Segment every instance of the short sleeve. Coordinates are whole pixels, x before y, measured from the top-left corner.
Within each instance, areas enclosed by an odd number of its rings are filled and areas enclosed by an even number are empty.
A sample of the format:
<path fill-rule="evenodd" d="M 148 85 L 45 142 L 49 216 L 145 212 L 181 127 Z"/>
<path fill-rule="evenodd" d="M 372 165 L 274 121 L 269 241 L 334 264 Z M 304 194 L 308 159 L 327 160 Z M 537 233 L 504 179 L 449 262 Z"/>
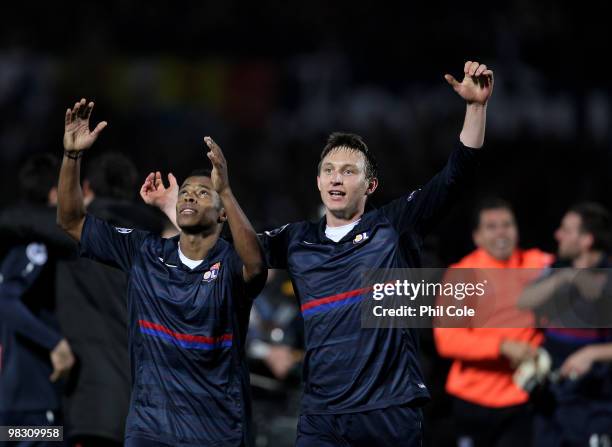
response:
<path fill-rule="evenodd" d="M 267 279 L 267 271 L 263 274 L 249 282 L 248 283 L 244 281 L 243 270 L 244 263 L 234 248 L 232 247 L 229 253 L 228 258 L 231 270 L 231 274 L 233 285 L 233 291 L 239 295 L 239 304 L 245 301 L 240 298 L 245 298 L 249 302 L 256 298 L 262 291 Z"/>
<path fill-rule="evenodd" d="M 134 258 L 138 252 L 144 241 L 150 234 L 149 232 L 128 228 L 116 227 L 103 220 L 88 214 L 85 220 L 81 236 L 80 247 L 80 255 L 120 269 L 127 273 L 131 268 Z"/>
<path fill-rule="evenodd" d="M 266 231 L 258 235 L 261 243 L 268 267 L 270 268 L 287 269 L 287 257 L 291 227 L 289 223 L 270 231 Z"/>

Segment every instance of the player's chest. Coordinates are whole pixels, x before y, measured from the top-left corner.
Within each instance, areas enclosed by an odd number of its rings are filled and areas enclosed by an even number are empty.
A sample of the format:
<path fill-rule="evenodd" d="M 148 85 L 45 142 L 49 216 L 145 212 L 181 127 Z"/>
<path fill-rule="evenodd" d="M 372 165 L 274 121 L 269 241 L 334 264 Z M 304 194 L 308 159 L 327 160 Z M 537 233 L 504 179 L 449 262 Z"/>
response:
<path fill-rule="evenodd" d="M 288 261 L 290 272 L 295 275 L 309 275 L 317 272 L 321 274 L 341 274 L 345 276 L 355 269 L 372 268 L 382 267 L 386 260 L 393 256 L 397 246 L 397 236 L 392 228 L 384 226 L 375 226 L 352 234 L 347 238 L 337 243 L 330 242 L 322 243 L 306 236 L 297 239 L 289 246 Z"/>
<path fill-rule="evenodd" d="M 143 267 L 141 271 L 132 275 L 131 282 L 135 294 L 140 296 L 143 304 L 155 309 L 178 314 L 187 317 L 193 316 L 205 318 L 209 317 L 214 318 L 227 313 L 231 304 L 232 286 L 228 266 L 222 261 L 212 262 L 197 271 L 191 271 L 169 262 L 160 261 Z"/>

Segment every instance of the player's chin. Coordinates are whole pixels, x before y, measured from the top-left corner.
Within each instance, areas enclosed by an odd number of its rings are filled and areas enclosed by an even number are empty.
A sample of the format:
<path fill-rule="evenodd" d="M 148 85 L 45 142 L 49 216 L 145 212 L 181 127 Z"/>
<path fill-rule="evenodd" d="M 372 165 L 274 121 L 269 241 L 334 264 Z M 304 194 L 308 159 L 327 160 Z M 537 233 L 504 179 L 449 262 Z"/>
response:
<path fill-rule="evenodd" d="M 214 224 L 212 221 L 204 216 L 196 214 L 197 215 L 177 215 L 177 224 L 181 230 L 192 233 L 193 232 L 200 232 L 204 229 L 208 228 Z"/>
<path fill-rule="evenodd" d="M 199 219 L 196 215 L 186 215 L 179 213 L 177 216 L 177 225 L 182 228 L 182 227 L 186 227 L 195 225 L 198 223 Z"/>
<path fill-rule="evenodd" d="M 338 213 L 342 213 L 347 207 L 346 203 L 340 203 L 331 201 L 327 201 L 325 204 L 326 208 L 330 211 L 334 212 L 335 214 Z"/>
<path fill-rule="evenodd" d="M 329 209 L 340 210 L 347 208 L 348 203 L 347 202 L 346 197 L 342 197 L 338 199 L 333 199 L 329 197 L 325 197 L 323 201 L 325 206 Z"/>

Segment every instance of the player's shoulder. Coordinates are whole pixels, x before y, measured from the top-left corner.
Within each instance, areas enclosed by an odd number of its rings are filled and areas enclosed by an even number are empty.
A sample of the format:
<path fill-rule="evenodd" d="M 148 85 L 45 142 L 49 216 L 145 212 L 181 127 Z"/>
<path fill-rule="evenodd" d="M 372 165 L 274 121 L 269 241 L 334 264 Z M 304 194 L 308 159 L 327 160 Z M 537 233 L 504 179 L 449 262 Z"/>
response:
<path fill-rule="evenodd" d="M 289 239 L 300 235 L 312 228 L 316 228 L 316 224 L 311 222 L 303 221 L 287 223 L 272 229 L 263 231 L 260 236 L 272 238 L 279 237 L 283 237 Z"/>
<path fill-rule="evenodd" d="M 419 188 L 403 194 L 392 199 L 378 208 L 373 208 L 370 212 L 377 212 L 392 218 L 395 214 L 403 214 L 412 207 L 420 196 L 421 189 Z"/>
<path fill-rule="evenodd" d="M 144 244 L 145 243 L 157 246 L 163 243 L 163 238 L 158 234 L 150 231 L 137 228 L 130 226 L 123 226 L 126 224 L 118 225 L 111 223 L 113 222 L 108 222 L 108 223 L 112 230 L 120 235 L 126 236 L 132 239 L 139 241 Z"/>

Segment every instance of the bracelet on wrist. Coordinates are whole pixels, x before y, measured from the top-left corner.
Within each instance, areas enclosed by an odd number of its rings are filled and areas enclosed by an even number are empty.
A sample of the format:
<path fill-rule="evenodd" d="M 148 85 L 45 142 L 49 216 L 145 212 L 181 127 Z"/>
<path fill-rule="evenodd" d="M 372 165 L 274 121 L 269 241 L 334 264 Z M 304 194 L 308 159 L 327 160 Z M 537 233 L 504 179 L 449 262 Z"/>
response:
<path fill-rule="evenodd" d="M 71 150 L 65 150 L 64 153 L 65 156 L 70 159 L 75 160 L 81 159 L 83 155 L 83 151 Z"/>

